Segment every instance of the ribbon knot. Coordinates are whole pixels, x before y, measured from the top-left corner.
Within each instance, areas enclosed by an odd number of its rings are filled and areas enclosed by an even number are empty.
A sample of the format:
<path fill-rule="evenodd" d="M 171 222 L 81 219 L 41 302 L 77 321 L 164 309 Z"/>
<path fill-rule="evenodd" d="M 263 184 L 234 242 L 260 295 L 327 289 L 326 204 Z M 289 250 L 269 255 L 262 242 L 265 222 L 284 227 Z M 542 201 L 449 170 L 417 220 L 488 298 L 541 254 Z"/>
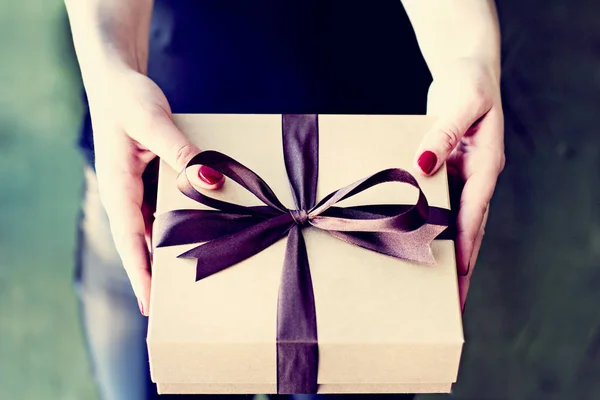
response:
<path fill-rule="evenodd" d="M 183 194 L 213 210 L 175 210 L 158 216 L 154 225 L 157 247 L 197 243 L 202 243 L 178 257 L 196 259 L 196 280 L 200 280 L 238 263 L 260 252 L 287 235 L 287 246 L 280 288 L 277 321 L 277 393 L 297 394 L 316 393 L 317 387 L 318 354 L 316 309 L 307 251 L 301 229 L 308 224 L 310 215 L 310 225 L 346 242 L 386 255 L 418 263 L 435 264 L 429 244 L 435 238 L 441 238 L 449 233 L 450 210 L 430 207 L 415 178 L 409 172 L 396 168 L 383 170 L 331 193 L 318 202 L 316 201 L 318 170 L 318 132 L 316 115 L 284 115 L 282 120 L 284 160 L 297 210 L 290 210 L 285 207 L 266 183 L 254 172 L 226 155 L 213 151 L 204 151 L 193 158 L 187 166 L 206 165 L 220 172 L 256 196 L 265 205 L 248 207 L 213 198 L 197 191 L 190 183 L 184 170 L 178 177 L 178 187 Z M 420 191 L 415 205 L 387 204 L 341 207 L 337 203 L 372 187 L 387 182 L 407 183 Z"/>
<path fill-rule="evenodd" d="M 308 215 L 306 211 L 302 209 L 300 210 L 289 210 L 291 216 L 296 224 L 297 225 L 301 227 L 306 226 L 308 223 Z"/>

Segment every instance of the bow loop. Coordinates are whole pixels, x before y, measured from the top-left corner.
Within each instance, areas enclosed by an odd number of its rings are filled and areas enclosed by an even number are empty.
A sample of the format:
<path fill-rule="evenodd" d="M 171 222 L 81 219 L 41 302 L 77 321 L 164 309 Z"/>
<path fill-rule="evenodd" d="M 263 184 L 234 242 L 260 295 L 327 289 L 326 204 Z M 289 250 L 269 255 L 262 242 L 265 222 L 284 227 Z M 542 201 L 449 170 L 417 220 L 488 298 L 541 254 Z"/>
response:
<path fill-rule="evenodd" d="M 286 208 L 281 203 L 268 185 L 255 173 L 240 163 L 230 157 L 216 151 L 202 151 L 192 158 L 184 170 L 179 174 L 178 181 L 178 186 L 181 192 L 191 199 L 208 206 L 225 212 L 252 215 L 260 214 L 273 216 L 286 212 Z M 186 170 L 190 167 L 196 165 L 205 165 L 214 169 L 239 184 L 268 206 L 268 209 L 260 207 L 248 207 L 235 204 L 216 199 L 199 192 L 192 186 L 187 177 Z"/>
<path fill-rule="evenodd" d="M 316 115 L 284 115 L 282 120 L 284 160 L 296 208 L 291 211 L 283 206 L 271 189 L 257 174 L 233 159 L 216 151 L 204 151 L 193 158 L 187 166 L 205 164 L 235 181 L 262 201 L 266 206 L 247 207 L 212 198 L 196 190 L 188 180 L 184 170 L 178 177 L 178 188 L 188 197 L 215 210 L 177 210 L 159 216 L 155 224 L 155 234 L 158 247 L 207 241 L 178 256 L 196 258 L 196 279 L 200 280 L 253 256 L 287 235 L 288 239 L 279 297 L 277 324 L 277 377 L 278 393 L 315 393 L 317 388 L 318 347 L 315 304 L 307 252 L 301 231 L 308 224 L 327 231 L 336 238 L 379 253 L 405 260 L 428 264 L 435 263 L 430 248 L 430 242 L 449 226 L 450 211 L 430 206 L 417 181 L 409 172 L 396 168 L 381 171 L 333 192 L 316 204 L 318 169 L 318 131 Z M 337 203 L 372 187 L 386 182 L 407 183 L 419 191 L 418 201 L 413 205 L 371 205 L 340 208 Z"/>

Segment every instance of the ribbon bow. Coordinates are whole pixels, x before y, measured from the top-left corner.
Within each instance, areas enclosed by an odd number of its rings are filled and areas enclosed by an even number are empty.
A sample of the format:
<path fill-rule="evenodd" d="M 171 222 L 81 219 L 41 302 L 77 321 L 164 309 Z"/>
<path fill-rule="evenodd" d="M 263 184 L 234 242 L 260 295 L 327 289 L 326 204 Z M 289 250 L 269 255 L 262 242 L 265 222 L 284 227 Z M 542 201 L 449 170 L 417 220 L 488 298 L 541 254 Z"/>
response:
<path fill-rule="evenodd" d="M 316 115 L 283 115 L 282 121 L 284 160 L 296 207 L 291 211 L 281 203 L 266 183 L 255 173 L 230 157 L 215 151 L 203 151 L 193 158 L 187 166 L 206 165 L 220 172 L 246 189 L 263 202 L 266 206 L 243 206 L 215 199 L 201 193 L 192 187 L 184 171 L 178 176 L 178 188 L 188 197 L 215 210 L 176 210 L 160 215 L 155 222 L 155 235 L 157 247 L 206 242 L 183 253 L 178 257 L 197 259 L 196 280 L 205 278 L 260 252 L 287 235 L 288 239 L 278 301 L 277 330 L 277 393 L 316 393 L 318 356 L 315 302 L 306 248 L 301 229 L 309 225 L 321 229 L 346 242 L 383 254 L 410 261 L 427 264 L 435 264 L 429 244 L 449 226 L 450 210 L 430 207 L 416 180 L 409 172 L 396 168 L 383 170 L 331 193 L 317 203 L 316 199 L 318 172 L 318 131 Z M 418 201 L 413 205 L 372 205 L 348 207 L 339 207 L 334 205 L 373 186 L 387 182 L 405 183 L 419 189 Z"/>

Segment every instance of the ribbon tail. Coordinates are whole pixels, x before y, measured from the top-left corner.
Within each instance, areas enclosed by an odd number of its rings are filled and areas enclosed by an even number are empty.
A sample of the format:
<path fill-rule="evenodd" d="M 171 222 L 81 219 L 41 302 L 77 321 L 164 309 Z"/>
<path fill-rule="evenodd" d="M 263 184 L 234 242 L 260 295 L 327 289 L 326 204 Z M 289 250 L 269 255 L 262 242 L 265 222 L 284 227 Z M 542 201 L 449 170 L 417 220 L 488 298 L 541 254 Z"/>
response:
<path fill-rule="evenodd" d="M 277 333 L 277 381 L 278 393 L 285 394 L 314 394 L 317 390 L 318 356 L 316 314 L 314 295 L 312 282 L 305 243 L 299 227 L 294 225 L 289 232 L 278 302 Z"/>
<path fill-rule="evenodd" d="M 456 221 L 457 215 L 455 210 L 448 209 L 436 207 L 430 207 L 430 211 L 429 222 L 430 224 L 447 226 L 447 228 L 440 233 L 435 239 L 442 240 L 455 240 L 457 235 L 456 226 Z"/>
<path fill-rule="evenodd" d="M 290 214 L 283 214 L 278 216 L 257 224 L 232 235 L 223 237 L 203 244 L 179 255 L 178 258 L 197 258 L 196 275 L 196 281 L 200 280 L 238 263 L 260 252 L 279 240 L 286 234 L 293 222 Z"/>
<path fill-rule="evenodd" d="M 204 242 L 216 239 L 224 236 L 231 235 L 265 220 L 265 218 L 256 216 L 225 213 L 213 210 L 175 210 L 159 215 L 154 222 L 154 227 L 153 236 L 157 247 L 161 247 Z"/>
<path fill-rule="evenodd" d="M 427 224 L 414 231 L 393 233 L 385 232 L 351 232 L 327 231 L 333 236 L 354 245 L 361 247 L 386 255 L 412 262 L 430 265 L 437 264 L 431 250 L 430 243 L 447 227 L 438 225 Z"/>

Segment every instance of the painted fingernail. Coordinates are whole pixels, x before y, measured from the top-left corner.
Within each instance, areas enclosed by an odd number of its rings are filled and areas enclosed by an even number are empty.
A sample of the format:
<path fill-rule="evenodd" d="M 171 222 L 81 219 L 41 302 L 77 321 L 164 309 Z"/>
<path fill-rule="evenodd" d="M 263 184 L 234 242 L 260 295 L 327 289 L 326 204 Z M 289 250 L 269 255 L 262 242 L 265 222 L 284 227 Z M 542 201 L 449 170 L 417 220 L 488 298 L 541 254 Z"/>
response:
<path fill-rule="evenodd" d="M 198 174 L 200 179 L 204 181 L 206 183 L 210 185 L 213 185 L 219 182 L 223 179 L 223 175 L 217 171 L 207 166 L 201 166 Z"/>
<path fill-rule="evenodd" d="M 140 312 L 143 316 L 145 316 L 144 309 L 143 305 L 139 299 L 137 300 Z"/>
<path fill-rule="evenodd" d="M 430 151 L 424 151 L 418 159 L 417 163 L 421 169 L 426 175 L 432 172 L 437 163 L 437 158 L 436 154 Z"/>

